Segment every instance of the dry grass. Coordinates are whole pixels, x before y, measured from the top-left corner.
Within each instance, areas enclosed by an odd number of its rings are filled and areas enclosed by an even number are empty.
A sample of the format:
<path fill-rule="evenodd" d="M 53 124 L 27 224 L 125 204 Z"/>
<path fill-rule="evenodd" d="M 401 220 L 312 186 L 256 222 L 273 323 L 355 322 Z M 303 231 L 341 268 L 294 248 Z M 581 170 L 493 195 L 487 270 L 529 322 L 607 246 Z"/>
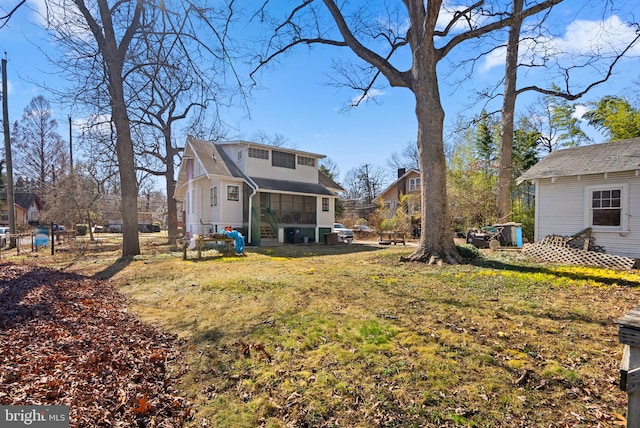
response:
<path fill-rule="evenodd" d="M 144 257 L 117 261 L 117 247 L 104 258 L 87 248 L 84 255 L 39 256 L 38 262 L 115 280 L 130 300 L 131 310 L 145 320 L 178 335 L 184 360 L 173 369 L 179 374 L 181 393 L 195 404 L 196 414 L 191 426 L 242 427 L 332 426 L 355 427 L 465 426 L 482 427 L 612 427 L 623 424 L 627 396 L 618 389 L 618 369 L 622 351 L 613 321 L 640 302 L 640 275 L 587 268 L 533 265 L 515 255 L 495 253 L 475 264 L 443 267 L 398 262 L 400 256 L 410 254 L 410 247 L 336 246 L 288 246 L 270 249 L 249 249 L 246 258 L 226 258 L 210 250 L 201 261 L 183 261 L 180 253 L 159 245 L 144 245 Z"/>

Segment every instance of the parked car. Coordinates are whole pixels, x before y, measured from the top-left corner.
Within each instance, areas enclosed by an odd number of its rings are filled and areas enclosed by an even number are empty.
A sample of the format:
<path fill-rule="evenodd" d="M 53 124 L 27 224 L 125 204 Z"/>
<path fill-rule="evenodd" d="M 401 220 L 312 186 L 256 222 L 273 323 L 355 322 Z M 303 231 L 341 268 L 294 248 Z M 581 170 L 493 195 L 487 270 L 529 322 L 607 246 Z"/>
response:
<path fill-rule="evenodd" d="M 334 232 L 338 233 L 338 238 L 342 240 L 344 242 L 348 242 L 349 239 L 353 240 L 354 236 L 354 233 L 352 229 L 346 228 L 343 224 L 339 223 L 334 223 Z"/>
<path fill-rule="evenodd" d="M 8 241 L 9 241 L 9 237 L 10 231 L 8 227 L 0 227 L 0 248 L 2 248 L 6 246 Z"/>
<path fill-rule="evenodd" d="M 375 234 L 375 230 L 366 225 L 355 225 L 353 229 L 354 232 L 359 232 L 364 234 L 369 233 L 373 234 L 374 232 Z"/>

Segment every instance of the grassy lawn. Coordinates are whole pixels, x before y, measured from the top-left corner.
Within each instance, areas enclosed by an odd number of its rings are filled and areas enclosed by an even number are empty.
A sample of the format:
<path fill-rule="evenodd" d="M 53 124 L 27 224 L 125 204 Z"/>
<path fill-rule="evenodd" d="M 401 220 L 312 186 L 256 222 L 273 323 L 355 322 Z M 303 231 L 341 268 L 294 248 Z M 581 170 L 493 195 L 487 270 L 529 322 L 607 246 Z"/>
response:
<path fill-rule="evenodd" d="M 640 273 L 533 264 L 515 254 L 489 253 L 475 264 L 441 267 L 399 262 L 399 256 L 411 254 L 411 247 L 356 245 L 306 245 L 248 249 L 246 258 L 224 257 L 214 251 L 204 252 L 203 259 L 183 261 L 180 253 L 159 245 L 144 245 L 144 255 L 130 261 L 117 261 L 118 247 L 100 257 L 87 248 L 83 256 L 41 255 L 39 262 L 112 280 L 130 301 L 130 310 L 144 320 L 177 335 L 183 359 L 172 367 L 181 394 L 194 403 L 193 427 L 416 427 L 435 426 L 506 427 L 610 427 L 624 425 L 626 394 L 617 388 L 622 350 L 613 321 L 640 303 Z"/>

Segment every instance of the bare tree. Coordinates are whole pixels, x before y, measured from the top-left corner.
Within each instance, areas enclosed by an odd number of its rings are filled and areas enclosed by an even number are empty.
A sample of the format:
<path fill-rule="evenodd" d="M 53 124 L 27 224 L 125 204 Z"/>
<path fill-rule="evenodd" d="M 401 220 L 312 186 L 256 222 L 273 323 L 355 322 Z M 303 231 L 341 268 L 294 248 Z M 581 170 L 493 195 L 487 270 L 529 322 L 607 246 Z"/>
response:
<path fill-rule="evenodd" d="M 215 70 L 208 73 L 205 80 L 197 67 L 193 62 L 189 52 L 184 51 L 181 44 L 175 42 L 177 32 L 172 26 L 171 20 L 162 19 L 163 28 L 156 32 L 143 34 L 148 47 L 145 51 L 145 57 L 137 59 L 140 63 L 128 84 L 131 88 L 138 88 L 130 103 L 135 140 L 134 148 L 138 161 L 137 170 L 152 176 L 163 177 L 165 181 L 168 236 L 169 243 L 175 243 L 178 233 L 177 203 L 174 198 L 176 162 L 184 147 L 176 141 L 175 131 L 179 122 L 191 119 L 188 129 L 202 131 L 205 121 L 210 122 L 209 130 L 219 121 L 216 117 L 205 116 L 205 109 L 217 103 L 217 97 L 223 90 L 215 84 Z M 170 63 L 170 68 L 164 65 Z"/>
<path fill-rule="evenodd" d="M 65 61 L 56 64 L 74 78 L 69 80 L 74 83 L 72 102 L 93 108 L 93 123 L 103 123 L 99 132 L 108 136 L 104 140 L 116 155 L 114 162 L 118 169 L 123 239 L 122 255 L 129 256 L 139 254 L 137 198 L 140 180 L 148 172 L 137 169 L 137 154 L 131 132 L 133 100 L 142 94 L 148 94 L 135 78 L 141 70 L 147 71 L 148 82 L 170 76 L 170 73 L 156 74 L 154 70 L 169 70 L 180 65 L 174 61 L 179 52 L 187 63 L 191 60 L 190 52 L 205 52 L 228 58 L 228 53 L 224 46 L 226 33 L 217 31 L 207 15 L 212 9 L 187 2 L 170 1 L 158 3 L 147 0 L 123 0 L 110 5 L 107 0 L 96 0 L 89 3 L 84 0 L 46 0 L 49 26 L 60 46 L 66 48 Z M 201 42 L 199 37 L 206 37 L 201 29 L 211 27 L 214 39 Z M 173 148 L 165 154 L 166 165 L 174 160 Z M 148 55 L 150 49 L 158 55 L 152 58 Z M 230 16 L 232 12 L 230 5 L 224 12 Z M 179 110 L 185 108 L 186 103 L 175 106 Z M 201 74 L 200 79 L 205 81 L 205 74 Z M 213 46 L 217 46 L 220 51 L 214 51 Z M 168 183 L 173 184 L 173 177 Z M 145 65 L 140 63 L 149 60 Z"/>
<path fill-rule="evenodd" d="M 523 19 L 550 8 L 562 0 L 547 0 L 534 3 L 515 17 L 508 11 L 501 11 L 498 4 L 483 7 L 484 1 L 456 10 L 449 10 L 442 0 L 404 0 L 393 7 L 386 3 L 377 9 L 371 2 L 362 2 L 359 6 L 347 1 L 338 3 L 332 0 L 322 0 L 322 8 L 317 1 L 307 0 L 298 5 L 275 29 L 275 33 L 266 46 L 266 51 L 259 59 L 258 69 L 296 46 L 316 43 L 349 48 L 365 65 L 357 75 L 349 74 L 346 84 L 362 91 L 361 101 L 367 99 L 379 78 L 385 78 L 391 86 L 407 88 L 414 94 L 416 115 L 418 122 L 417 144 L 421 167 L 422 231 L 420 243 L 416 251 L 407 259 L 432 263 L 458 263 L 459 256 L 454 244 L 450 217 L 447 204 L 446 181 L 446 167 L 443 138 L 444 124 L 444 112 L 441 102 L 437 65 L 456 47 L 466 40 L 474 39 L 512 25 L 516 19 Z M 409 69 L 401 70 L 392 62 L 394 55 L 406 47 L 410 48 L 411 62 Z M 329 12 L 331 24 L 337 29 L 337 34 L 331 32 L 332 27 L 322 20 L 326 15 L 322 12 Z M 267 0 L 256 16 L 268 20 L 266 12 Z M 441 24 L 444 17 L 449 21 Z"/>
<path fill-rule="evenodd" d="M 272 136 L 268 135 L 264 130 L 260 130 L 254 133 L 252 137 L 257 143 L 274 146 L 275 147 L 284 147 L 288 143 L 289 139 L 285 136 L 281 134 L 276 133 Z"/>
<path fill-rule="evenodd" d="M 0 7 L 0 29 L 7 25 L 9 21 L 19 8 L 26 3 L 27 0 L 16 0 L 15 4 L 9 6 L 10 9 L 5 8 L 4 5 Z"/>
<path fill-rule="evenodd" d="M 15 175 L 33 183 L 38 191 L 45 192 L 47 184 L 55 184 L 56 179 L 62 175 L 66 167 L 66 156 L 65 143 L 57 130 L 58 125 L 52 114 L 49 102 L 42 95 L 32 99 L 26 107 L 20 120 L 15 122 L 13 128 L 13 147 L 12 151 L 15 155 L 14 166 Z"/>
<path fill-rule="evenodd" d="M 395 175 L 396 170 L 403 169 L 407 170 L 412 169 L 419 170 L 420 166 L 418 149 L 416 143 L 412 141 L 408 141 L 400 153 L 393 153 L 387 162 L 387 164 Z"/>
<path fill-rule="evenodd" d="M 386 178 L 384 171 L 380 168 L 370 164 L 363 164 L 350 170 L 346 173 L 345 182 L 346 197 L 354 201 L 358 204 L 368 206 L 372 204 L 374 199 L 379 195 L 383 188 Z"/>

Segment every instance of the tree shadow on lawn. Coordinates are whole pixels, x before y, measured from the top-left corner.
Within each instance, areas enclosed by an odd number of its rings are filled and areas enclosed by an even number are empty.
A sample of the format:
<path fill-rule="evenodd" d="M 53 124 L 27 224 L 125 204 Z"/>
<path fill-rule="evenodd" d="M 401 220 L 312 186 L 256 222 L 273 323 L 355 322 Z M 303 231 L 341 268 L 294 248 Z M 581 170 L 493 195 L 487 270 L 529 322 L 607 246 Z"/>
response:
<path fill-rule="evenodd" d="M 108 266 L 104 269 L 96 273 L 91 277 L 95 279 L 106 280 L 111 278 L 123 270 L 132 262 L 132 258 L 124 257 L 118 259 L 112 264 Z"/>
<path fill-rule="evenodd" d="M 564 277 L 576 280 L 587 281 L 591 280 L 608 285 L 617 285 L 633 287 L 640 287 L 640 282 L 626 280 L 622 278 L 613 278 L 586 273 L 572 272 L 561 272 L 550 267 L 544 266 L 526 266 L 519 264 L 513 264 L 502 261 L 492 260 L 482 258 L 471 261 L 471 265 L 491 269 L 513 271 L 523 273 L 530 273 L 534 274 L 538 273 L 552 275 L 558 277 Z"/>
<path fill-rule="evenodd" d="M 381 246 L 374 243 L 362 243 L 342 244 L 287 244 L 271 247 L 246 247 L 249 251 L 271 256 L 278 256 L 296 258 L 311 257 L 327 255 L 335 255 L 368 252 L 379 251 L 390 247 L 388 246 Z M 411 247 L 407 246 L 407 250 L 411 250 Z"/>

